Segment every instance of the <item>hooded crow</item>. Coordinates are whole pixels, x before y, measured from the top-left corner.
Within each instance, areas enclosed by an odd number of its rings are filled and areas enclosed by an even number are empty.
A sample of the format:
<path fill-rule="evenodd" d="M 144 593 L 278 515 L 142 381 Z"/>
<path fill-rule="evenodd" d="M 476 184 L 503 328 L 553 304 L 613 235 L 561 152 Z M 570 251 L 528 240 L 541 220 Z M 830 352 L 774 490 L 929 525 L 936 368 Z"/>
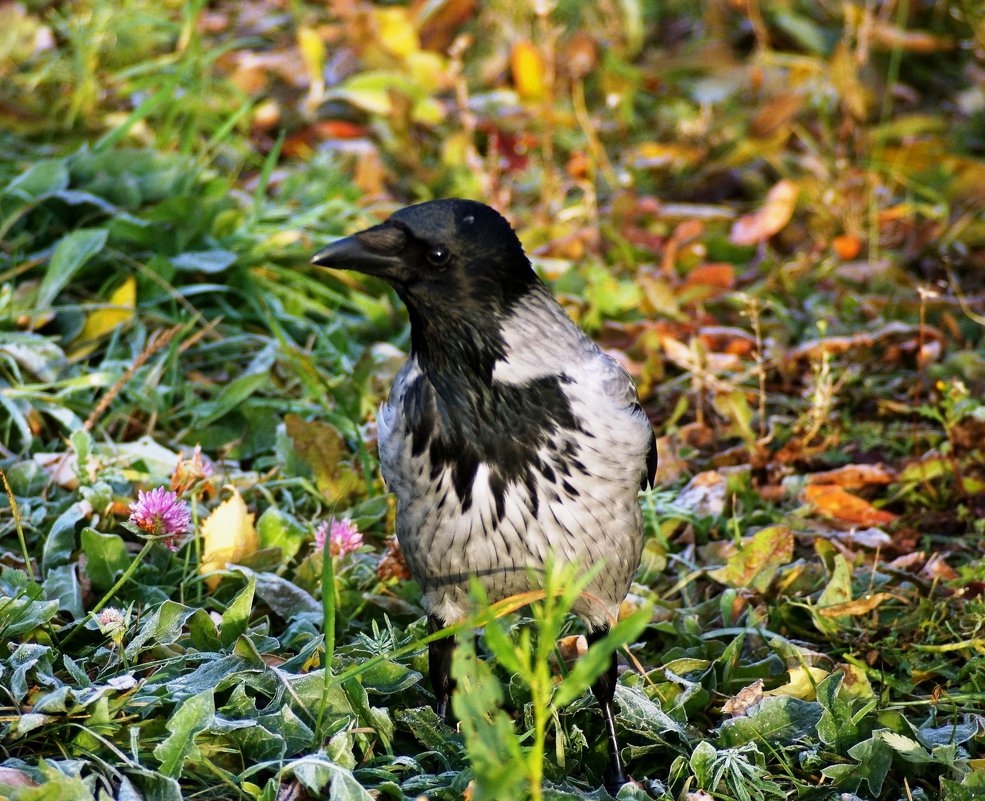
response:
<path fill-rule="evenodd" d="M 536 577 L 550 558 L 588 570 L 600 565 L 574 610 L 586 621 L 591 642 L 605 636 L 626 594 L 641 557 L 643 527 L 637 492 L 653 482 L 656 465 L 654 435 L 629 374 L 574 324 L 536 275 L 511 225 L 492 208 L 472 200 L 446 199 L 403 208 L 381 224 L 332 243 L 314 256 L 313 264 L 356 271 L 389 281 L 408 309 L 411 325 L 411 355 L 395 378 L 388 401 L 381 406 L 377 423 L 382 474 L 397 499 L 396 533 L 411 572 L 423 590 L 430 632 L 464 619 L 470 611 L 469 588 L 472 577 L 479 579 L 491 602 L 535 588 Z M 608 786 L 624 784 L 613 714 L 616 657 L 592 688 L 604 713 L 610 756 Z M 453 639 L 443 639 L 429 645 L 429 670 L 439 716 L 449 717 Z"/>

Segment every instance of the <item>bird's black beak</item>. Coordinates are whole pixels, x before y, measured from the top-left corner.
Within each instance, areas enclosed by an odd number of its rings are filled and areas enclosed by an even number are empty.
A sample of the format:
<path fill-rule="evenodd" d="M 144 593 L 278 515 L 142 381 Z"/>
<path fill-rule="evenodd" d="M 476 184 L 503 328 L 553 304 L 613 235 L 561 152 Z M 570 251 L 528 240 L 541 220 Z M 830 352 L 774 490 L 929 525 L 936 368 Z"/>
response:
<path fill-rule="evenodd" d="M 384 223 L 351 236 L 340 239 L 330 244 L 316 253 L 312 260 L 313 264 L 327 268 L 351 270 L 389 280 L 402 280 L 406 271 L 405 261 L 400 257 L 406 238 L 405 234 L 399 229 Z"/>

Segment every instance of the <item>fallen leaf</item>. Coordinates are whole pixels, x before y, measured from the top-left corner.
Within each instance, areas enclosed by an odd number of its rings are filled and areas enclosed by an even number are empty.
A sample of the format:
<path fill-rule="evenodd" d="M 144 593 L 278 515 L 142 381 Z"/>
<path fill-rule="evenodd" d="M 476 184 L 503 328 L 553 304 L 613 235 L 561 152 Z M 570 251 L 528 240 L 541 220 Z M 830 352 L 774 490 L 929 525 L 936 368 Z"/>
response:
<path fill-rule="evenodd" d="M 741 549 L 731 556 L 724 567 L 708 573 L 713 579 L 729 586 L 739 588 L 751 587 L 763 593 L 768 587 L 778 569 L 792 560 L 793 556 L 794 539 L 792 530 L 786 526 L 774 525 L 760 530 L 751 538 L 744 538 Z"/>
<path fill-rule="evenodd" d="M 411 575 L 398 541 L 394 535 L 386 539 L 386 549 L 377 569 L 377 576 L 381 581 L 394 580 L 409 580 Z"/>
<path fill-rule="evenodd" d="M 221 581 L 221 576 L 209 574 L 222 569 L 229 563 L 236 563 L 243 559 L 256 553 L 259 547 L 259 540 L 254 525 L 254 514 L 249 512 L 240 494 L 234 488 L 232 496 L 218 506 L 203 523 L 201 529 L 203 555 L 199 570 L 200 574 L 207 576 L 206 583 L 210 590 L 214 590 Z"/>
<path fill-rule="evenodd" d="M 14 768 L 4 767 L 0 767 L 0 784 L 10 787 L 35 787 L 39 784 L 28 774 Z"/>
<path fill-rule="evenodd" d="M 557 649 L 565 663 L 569 664 L 574 662 L 578 658 L 585 655 L 588 650 L 588 641 L 586 636 L 582 634 L 563 636 L 557 642 Z"/>
<path fill-rule="evenodd" d="M 753 213 L 740 217 L 733 225 L 730 235 L 730 240 L 733 244 L 748 246 L 764 242 L 782 230 L 790 220 L 795 209 L 799 190 L 792 180 L 782 179 L 769 192 L 762 207 Z"/>
<path fill-rule="evenodd" d="M 846 262 L 856 258 L 861 251 L 862 243 L 859 237 L 852 235 L 841 235 L 835 237 L 831 244 L 838 258 Z"/>
<path fill-rule="evenodd" d="M 838 485 L 811 485 L 806 487 L 804 491 L 805 500 L 810 503 L 823 515 L 846 522 L 869 526 L 876 526 L 892 522 L 896 519 L 896 515 L 884 510 L 877 509 L 867 501 L 848 492 Z"/>
<path fill-rule="evenodd" d="M 722 713 L 735 717 L 743 715 L 751 708 L 763 700 L 764 694 L 763 689 L 764 681 L 758 678 L 755 682 L 743 688 L 733 696 L 725 701 L 722 707 Z"/>
<path fill-rule="evenodd" d="M 797 94 L 787 93 L 773 98 L 760 109 L 750 121 L 749 132 L 752 137 L 764 139 L 789 128 L 790 122 L 794 119 L 805 103 L 807 98 L 804 94 Z"/>
<path fill-rule="evenodd" d="M 306 421 L 296 415 L 290 414 L 285 417 L 286 430 L 300 458 L 311 468 L 317 487 L 328 500 L 335 502 L 347 499 L 361 489 L 362 483 L 350 453 L 340 432 L 328 422 Z"/>
<path fill-rule="evenodd" d="M 855 616 L 865 614 L 876 608 L 885 601 L 892 598 L 904 600 L 890 593 L 880 592 L 879 593 L 867 594 L 859 598 L 845 602 L 817 608 L 818 613 L 825 617 L 831 618 L 845 616 Z"/>
<path fill-rule="evenodd" d="M 854 464 L 844 466 L 831 470 L 814 473 L 807 476 L 807 482 L 811 485 L 835 485 L 850 489 L 855 489 L 875 484 L 882 485 L 892 483 L 896 478 L 895 474 L 880 464 Z"/>
<path fill-rule="evenodd" d="M 537 48 L 530 41 L 520 40 L 513 45 L 510 56 L 510 65 L 514 85 L 519 96 L 525 100 L 541 100 L 546 94 L 547 89 L 546 80 L 546 68 L 543 56 Z"/>
<path fill-rule="evenodd" d="M 447 51 L 459 29 L 471 18 L 479 0 L 445 0 L 445 2 L 423 4 L 418 6 L 420 13 L 418 20 L 421 45 L 425 49 L 441 52 Z"/>
<path fill-rule="evenodd" d="M 733 265 L 725 263 L 713 263 L 701 265 L 691 270 L 686 276 L 680 292 L 682 299 L 691 302 L 698 300 L 705 300 L 723 293 L 733 288 L 735 284 L 735 273 Z"/>
<path fill-rule="evenodd" d="M 694 476 L 678 495 L 674 504 L 701 516 L 717 516 L 723 513 L 725 507 L 726 489 L 726 480 L 724 475 L 716 471 L 704 471 Z"/>
<path fill-rule="evenodd" d="M 136 279 L 132 275 L 112 292 L 107 301 L 107 307 L 95 310 L 88 316 L 82 331 L 75 341 L 82 344 L 72 354 L 73 359 L 86 355 L 95 349 L 97 340 L 133 318 L 136 304 Z"/>
<path fill-rule="evenodd" d="M 417 32 L 406 8 L 395 6 L 381 8 L 373 8 L 377 26 L 377 41 L 387 52 L 399 58 L 405 58 L 420 49 L 420 44 Z"/>
<path fill-rule="evenodd" d="M 812 702 L 816 697 L 815 686 L 830 674 L 826 671 L 820 668 L 802 665 L 788 670 L 788 683 L 767 692 L 764 695 L 777 695 L 788 696 Z"/>
<path fill-rule="evenodd" d="M 308 76 L 308 93 L 305 103 L 309 109 L 315 109 L 324 97 L 325 86 L 324 71 L 326 59 L 326 50 L 325 45 L 317 31 L 310 27 L 301 24 L 297 31 L 297 38 L 298 48 Z"/>

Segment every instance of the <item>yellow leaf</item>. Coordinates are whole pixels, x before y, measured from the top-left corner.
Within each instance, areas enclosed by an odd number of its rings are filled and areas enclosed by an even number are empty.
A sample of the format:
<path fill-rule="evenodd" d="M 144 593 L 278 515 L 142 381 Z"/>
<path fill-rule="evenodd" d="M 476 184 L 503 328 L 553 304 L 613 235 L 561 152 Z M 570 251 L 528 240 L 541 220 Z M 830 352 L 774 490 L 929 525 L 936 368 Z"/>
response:
<path fill-rule="evenodd" d="M 779 695 L 788 696 L 812 702 L 816 697 L 815 686 L 830 674 L 821 668 L 806 666 L 800 666 L 788 670 L 789 679 L 787 684 L 765 692 L 764 695 Z"/>
<path fill-rule="evenodd" d="M 323 98 L 325 89 L 324 72 L 326 57 L 325 44 L 315 29 L 305 26 L 300 26 L 297 31 L 298 47 L 309 78 L 309 89 L 307 101 L 312 104 L 317 104 Z"/>
<path fill-rule="evenodd" d="M 420 49 L 419 37 L 405 8 L 398 7 L 374 8 L 378 30 L 379 42 L 387 52 L 400 58 L 405 58 Z"/>
<path fill-rule="evenodd" d="M 887 600 L 891 599 L 904 600 L 900 597 L 887 592 L 880 592 L 871 594 L 867 594 L 860 598 L 819 608 L 818 612 L 823 616 L 829 618 L 841 617 L 845 615 L 856 616 L 867 614 Z"/>
<path fill-rule="evenodd" d="M 546 67 L 543 57 L 537 48 L 529 41 L 518 41 L 513 46 L 510 57 L 511 69 L 513 80 L 517 92 L 523 100 L 540 100 L 546 95 Z"/>
<path fill-rule="evenodd" d="M 107 302 L 109 306 L 115 308 L 102 308 L 95 311 L 89 316 L 79 337 L 83 341 L 97 338 L 113 330 L 120 325 L 133 317 L 136 300 L 136 280 L 131 275 L 119 287 L 112 292 Z"/>
<path fill-rule="evenodd" d="M 110 296 L 107 302 L 109 307 L 95 310 L 87 319 L 82 331 L 76 340 L 80 346 L 71 354 L 73 358 L 84 357 L 96 349 L 98 339 L 133 318 L 136 301 L 136 280 L 129 276 Z"/>
<path fill-rule="evenodd" d="M 232 496 L 217 507 L 202 524 L 203 556 L 199 572 L 205 575 L 224 568 L 227 563 L 235 563 L 255 553 L 260 545 L 254 525 L 254 514 L 249 512 L 240 494 L 234 490 Z M 215 590 L 222 577 L 218 575 L 211 575 L 205 581 L 210 590 Z"/>

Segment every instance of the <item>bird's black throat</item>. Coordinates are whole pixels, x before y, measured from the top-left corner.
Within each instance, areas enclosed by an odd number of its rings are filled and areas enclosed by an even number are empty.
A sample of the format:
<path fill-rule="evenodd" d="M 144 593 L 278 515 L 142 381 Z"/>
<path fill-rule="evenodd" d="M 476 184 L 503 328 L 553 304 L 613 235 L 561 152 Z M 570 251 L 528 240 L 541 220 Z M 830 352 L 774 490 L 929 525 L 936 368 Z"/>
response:
<path fill-rule="evenodd" d="M 507 492 L 512 484 L 526 487 L 532 515 L 537 513 L 538 496 L 561 484 L 567 492 L 573 491 L 567 479 L 573 471 L 583 469 L 574 435 L 583 430 L 563 389 L 570 380 L 562 374 L 543 376 L 521 384 L 477 380 L 475 374 L 466 378 L 461 370 L 446 374 L 426 371 L 409 386 L 404 398 L 404 411 L 412 438 L 412 455 L 417 458 L 427 457 L 433 481 L 449 470 L 459 506 L 464 512 L 472 506 L 474 480 L 481 463 L 489 467 L 489 487 L 495 503 L 494 523 L 504 516 Z M 441 505 L 450 499 L 443 496 L 437 500 Z"/>

